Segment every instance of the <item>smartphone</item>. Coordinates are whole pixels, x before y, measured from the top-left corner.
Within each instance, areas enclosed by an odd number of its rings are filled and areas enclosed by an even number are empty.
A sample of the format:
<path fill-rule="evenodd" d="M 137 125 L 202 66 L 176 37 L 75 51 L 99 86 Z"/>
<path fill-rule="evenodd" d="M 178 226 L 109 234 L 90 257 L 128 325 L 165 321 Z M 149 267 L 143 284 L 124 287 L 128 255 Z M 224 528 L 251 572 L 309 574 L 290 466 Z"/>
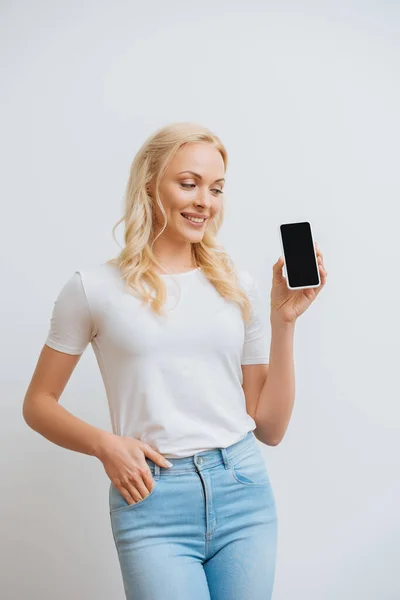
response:
<path fill-rule="evenodd" d="M 287 287 L 292 290 L 318 287 L 321 283 L 319 273 L 318 263 L 312 231 L 311 223 L 307 221 L 299 222 L 284 223 L 279 225 L 281 247 L 284 260 L 284 273 L 286 277 Z"/>

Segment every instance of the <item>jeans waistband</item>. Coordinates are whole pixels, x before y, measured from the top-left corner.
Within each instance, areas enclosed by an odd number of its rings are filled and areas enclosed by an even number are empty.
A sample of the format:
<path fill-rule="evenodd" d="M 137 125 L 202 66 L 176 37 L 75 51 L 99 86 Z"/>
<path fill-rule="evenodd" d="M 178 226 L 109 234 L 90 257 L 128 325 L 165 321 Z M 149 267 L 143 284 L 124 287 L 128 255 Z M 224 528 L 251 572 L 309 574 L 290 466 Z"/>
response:
<path fill-rule="evenodd" d="M 162 477 L 186 472 L 208 469 L 219 464 L 224 464 L 226 469 L 230 468 L 230 461 L 235 457 L 251 448 L 257 448 L 255 434 L 250 430 L 243 439 L 225 448 L 216 448 L 199 452 L 187 457 L 177 458 L 167 458 L 174 465 L 171 467 L 161 467 L 148 457 L 144 457 L 150 469 L 157 480 L 162 471 Z"/>

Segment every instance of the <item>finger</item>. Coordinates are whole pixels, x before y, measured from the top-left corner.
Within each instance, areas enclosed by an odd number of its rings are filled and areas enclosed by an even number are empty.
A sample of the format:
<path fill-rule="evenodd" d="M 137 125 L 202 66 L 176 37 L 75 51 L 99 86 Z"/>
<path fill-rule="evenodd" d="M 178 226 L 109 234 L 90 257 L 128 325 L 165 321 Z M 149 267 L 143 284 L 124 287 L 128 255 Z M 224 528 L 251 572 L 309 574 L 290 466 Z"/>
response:
<path fill-rule="evenodd" d="M 138 479 L 131 488 L 132 490 L 131 494 L 135 497 L 135 501 L 140 501 L 147 497 L 150 493 L 153 486 L 152 487 L 151 485 L 149 490 L 142 479 Z"/>
<path fill-rule="evenodd" d="M 148 493 L 150 493 L 152 490 L 154 486 L 154 479 L 151 470 L 147 464 L 146 462 L 145 472 L 142 475 L 143 482 L 146 487 Z"/>
<path fill-rule="evenodd" d="M 129 502 L 129 504 L 133 504 L 141 501 L 149 494 L 140 494 L 138 490 L 136 488 L 132 487 L 130 488 L 131 496 L 134 498 L 132 502 Z"/>
<path fill-rule="evenodd" d="M 315 242 L 316 253 L 317 257 L 318 267 L 320 275 L 320 279 L 321 283 L 320 285 L 317 289 L 317 294 L 319 293 L 326 282 L 327 272 L 324 265 L 323 260 L 323 255 L 320 250 L 318 246 L 317 242 Z"/>
<path fill-rule="evenodd" d="M 144 484 L 142 480 L 135 480 L 135 482 L 131 484 L 126 484 L 126 487 L 121 487 L 121 493 L 124 497 L 128 504 L 132 504 L 138 502 L 139 502 L 149 495 L 150 492 Z"/>
<path fill-rule="evenodd" d="M 324 268 L 320 265 L 320 277 L 321 285 L 317 288 L 318 292 L 316 293 L 320 293 L 319 292 L 325 284 L 326 282 L 327 273 Z"/>
<path fill-rule="evenodd" d="M 143 498 L 148 495 L 153 488 L 154 482 L 152 474 L 147 462 L 144 462 L 132 475 L 133 485 L 142 497 Z"/>
<path fill-rule="evenodd" d="M 130 486 L 130 488 L 129 489 L 123 486 L 121 486 L 117 488 L 125 500 L 128 504 L 132 504 L 136 502 L 134 495 L 133 496 L 131 492 L 133 491 Z"/>
<path fill-rule="evenodd" d="M 166 468 L 170 468 L 169 464 L 168 466 L 168 461 L 159 453 L 146 443 L 142 443 L 140 447 L 143 453 L 154 462 L 160 466 L 162 466 Z"/>
<path fill-rule="evenodd" d="M 315 241 L 315 252 L 317 257 L 320 256 L 322 257 L 322 254 L 319 248 L 317 243 Z"/>
<path fill-rule="evenodd" d="M 320 255 L 320 257 L 319 255 L 317 259 L 318 265 L 318 266 L 322 266 L 326 273 L 326 270 L 323 259 L 322 255 Z"/>
<path fill-rule="evenodd" d="M 319 259 L 319 267 L 320 271 L 322 269 L 325 274 L 327 274 L 327 271 L 324 264 L 323 263 L 322 259 Z"/>
<path fill-rule="evenodd" d="M 284 263 L 284 260 L 282 256 L 281 255 L 273 266 L 273 268 L 277 270 L 283 267 Z"/>

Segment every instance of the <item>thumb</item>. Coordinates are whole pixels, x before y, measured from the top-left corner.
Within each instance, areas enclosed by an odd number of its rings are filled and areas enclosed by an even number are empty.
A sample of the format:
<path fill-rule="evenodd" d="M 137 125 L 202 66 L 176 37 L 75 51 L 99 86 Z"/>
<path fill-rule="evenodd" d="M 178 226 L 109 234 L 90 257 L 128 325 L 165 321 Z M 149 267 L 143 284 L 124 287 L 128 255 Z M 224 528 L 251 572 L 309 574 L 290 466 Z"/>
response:
<path fill-rule="evenodd" d="M 285 278 L 282 273 L 282 269 L 284 264 L 284 260 L 282 256 L 280 256 L 276 263 L 273 266 L 273 279 L 277 284 L 282 282 L 286 279 Z"/>

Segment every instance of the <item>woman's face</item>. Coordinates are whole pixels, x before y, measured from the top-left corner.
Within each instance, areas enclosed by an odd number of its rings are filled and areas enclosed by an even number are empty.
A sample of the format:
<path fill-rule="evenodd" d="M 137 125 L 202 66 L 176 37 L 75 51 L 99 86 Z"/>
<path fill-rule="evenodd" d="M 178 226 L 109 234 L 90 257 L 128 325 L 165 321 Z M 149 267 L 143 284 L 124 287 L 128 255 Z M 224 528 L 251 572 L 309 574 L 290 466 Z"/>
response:
<path fill-rule="evenodd" d="M 221 154 L 213 145 L 205 143 L 190 143 L 183 146 L 179 149 L 168 166 L 160 183 L 159 190 L 161 201 L 167 215 L 168 223 L 163 234 L 178 236 L 182 241 L 197 242 L 201 240 L 208 223 L 219 211 L 222 204 L 225 168 Z M 164 223 L 164 218 L 156 202 L 154 203 L 157 233 Z M 182 215 L 182 213 L 193 213 L 206 219 L 200 223 L 193 223 Z M 155 186 L 150 186 L 151 196 L 155 199 Z M 196 175 L 186 171 L 193 171 Z"/>

